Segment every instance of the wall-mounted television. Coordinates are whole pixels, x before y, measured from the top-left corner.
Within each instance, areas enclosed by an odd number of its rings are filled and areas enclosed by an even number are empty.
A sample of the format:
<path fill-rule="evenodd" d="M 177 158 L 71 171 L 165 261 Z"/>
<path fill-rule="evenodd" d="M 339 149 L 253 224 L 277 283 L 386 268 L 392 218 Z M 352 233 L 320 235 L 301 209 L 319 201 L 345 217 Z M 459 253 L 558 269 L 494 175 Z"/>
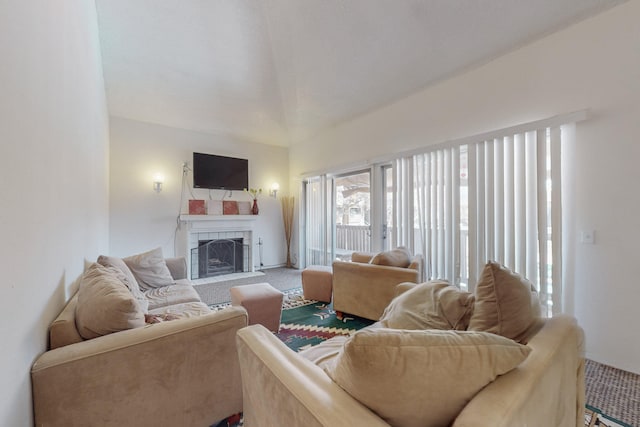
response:
<path fill-rule="evenodd" d="M 237 190 L 248 188 L 248 160 L 239 158 L 229 157 L 193 152 L 193 176 L 194 188 Z"/>

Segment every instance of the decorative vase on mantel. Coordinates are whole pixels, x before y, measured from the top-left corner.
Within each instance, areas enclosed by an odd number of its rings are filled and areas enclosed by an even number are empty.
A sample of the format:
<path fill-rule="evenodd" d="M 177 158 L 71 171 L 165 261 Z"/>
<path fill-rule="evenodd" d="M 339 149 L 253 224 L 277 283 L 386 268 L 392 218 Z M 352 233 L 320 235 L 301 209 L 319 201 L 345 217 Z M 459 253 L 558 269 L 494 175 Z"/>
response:
<path fill-rule="evenodd" d="M 262 193 L 262 189 L 261 188 L 255 189 L 256 188 L 252 188 L 248 189 L 244 189 L 244 191 L 248 193 L 252 198 L 253 200 L 253 204 L 251 209 L 251 213 L 254 215 L 258 215 L 259 211 L 258 205 L 257 202 L 258 196 Z"/>

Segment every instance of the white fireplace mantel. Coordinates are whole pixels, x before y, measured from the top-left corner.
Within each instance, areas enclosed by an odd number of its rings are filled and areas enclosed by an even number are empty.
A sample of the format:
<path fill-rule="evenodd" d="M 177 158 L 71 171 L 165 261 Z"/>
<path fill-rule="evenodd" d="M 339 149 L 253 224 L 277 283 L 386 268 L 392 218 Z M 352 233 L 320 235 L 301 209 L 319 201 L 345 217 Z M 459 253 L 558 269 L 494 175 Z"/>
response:
<path fill-rule="evenodd" d="M 250 271 L 254 272 L 253 251 L 252 249 L 254 224 L 258 217 L 255 215 L 191 215 L 181 214 L 179 217 L 180 224 L 177 235 L 177 250 L 176 255 L 185 257 L 187 261 L 189 277 L 191 277 L 191 271 L 192 261 L 190 258 L 191 254 L 191 250 L 197 247 L 198 241 L 210 238 L 224 238 L 243 237 L 244 241 L 249 247 L 249 267 Z"/>
<path fill-rule="evenodd" d="M 180 221 L 188 224 L 190 229 L 213 229 L 217 230 L 224 229 L 228 229 L 239 230 L 236 226 L 244 230 L 249 229 L 253 230 L 253 223 L 257 220 L 257 215 L 192 215 L 180 214 Z"/>

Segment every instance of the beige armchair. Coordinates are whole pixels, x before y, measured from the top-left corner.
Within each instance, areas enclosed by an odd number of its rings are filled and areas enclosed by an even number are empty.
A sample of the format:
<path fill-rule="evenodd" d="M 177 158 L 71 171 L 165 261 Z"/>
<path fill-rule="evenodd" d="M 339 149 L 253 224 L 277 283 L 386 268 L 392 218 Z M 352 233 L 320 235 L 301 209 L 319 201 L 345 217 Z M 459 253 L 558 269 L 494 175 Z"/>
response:
<path fill-rule="evenodd" d="M 333 306 L 335 310 L 377 321 L 381 316 L 385 308 L 396 295 L 395 286 L 403 282 L 419 283 L 423 281 L 422 271 L 423 259 L 422 255 L 414 255 L 408 267 L 396 267 L 384 265 L 370 264 L 371 259 L 377 254 L 353 252 L 351 262 L 339 261 L 333 261 Z"/>

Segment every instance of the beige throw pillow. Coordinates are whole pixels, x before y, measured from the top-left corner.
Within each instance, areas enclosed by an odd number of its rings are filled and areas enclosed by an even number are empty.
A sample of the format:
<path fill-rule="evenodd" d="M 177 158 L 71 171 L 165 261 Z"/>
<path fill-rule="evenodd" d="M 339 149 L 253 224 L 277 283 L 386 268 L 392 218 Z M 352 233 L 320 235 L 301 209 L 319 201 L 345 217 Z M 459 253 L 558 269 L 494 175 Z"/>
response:
<path fill-rule="evenodd" d="M 466 330 L 473 310 L 474 297 L 471 293 L 463 291 L 445 281 L 431 281 L 417 285 L 393 299 L 384 312 L 380 320 L 382 326 L 387 328 L 416 330 L 417 329 Z"/>
<path fill-rule="evenodd" d="M 475 295 L 476 299 L 473 313 L 471 317 L 468 329 L 472 331 L 482 331 L 497 334 L 523 343 L 527 342 L 533 331 L 539 327 L 540 323 L 541 310 L 537 292 L 533 284 L 526 279 L 498 263 L 490 261 L 486 265 L 476 286 Z"/>
<path fill-rule="evenodd" d="M 141 289 L 146 290 L 167 286 L 175 283 L 167 266 L 163 256 L 162 249 L 159 247 L 150 251 L 124 258 L 123 260 L 135 277 Z"/>
<path fill-rule="evenodd" d="M 376 255 L 370 260 L 370 264 L 399 267 L 406 268 L 410 265 L 411 261 L 411 255 L 409 251 L 404 247 L 399 247 L 389 251 L 381 252 Z"/>
<path fill-rule="evenodd" d="M 87 270 L 81 278 L 76 309 L 76 325 L 81 336 L 85 339 L 89 339 L 119 331 L 145 326 L 145 316 L 139 304 L 125 285 L 117 276 L 121 274 L 119 270 L 94 263 Z"/>
<path fill-rule="evenodd" d="M 508 372 L 520 364 L 530 352 L 529 348 L 502 337 L 485 333 L 429 330 L 425 331 L 405 331 L 381 328 L 377 329 L 364 329 L 357 332 L 345 343 L 343 350 L 324 370 L 342 388 L 393 426 L 412 427 L 438 427 L 451 425 L 455 418 L 476 393 L 498 376 Z"/>
<path fill-rule="evenodd" d="M 119 277 L 124 283 L 132 294 L 135 297 L 144 313 L 148 313 L 149 303 L 147 298 L 140 289 L 138 283 L 133 274 L 124 261 L 120 258 L 101 255 L 98 257 L 97 261 L 101 266 L 115 268 L 121 272 L 121 276 Z"/>

